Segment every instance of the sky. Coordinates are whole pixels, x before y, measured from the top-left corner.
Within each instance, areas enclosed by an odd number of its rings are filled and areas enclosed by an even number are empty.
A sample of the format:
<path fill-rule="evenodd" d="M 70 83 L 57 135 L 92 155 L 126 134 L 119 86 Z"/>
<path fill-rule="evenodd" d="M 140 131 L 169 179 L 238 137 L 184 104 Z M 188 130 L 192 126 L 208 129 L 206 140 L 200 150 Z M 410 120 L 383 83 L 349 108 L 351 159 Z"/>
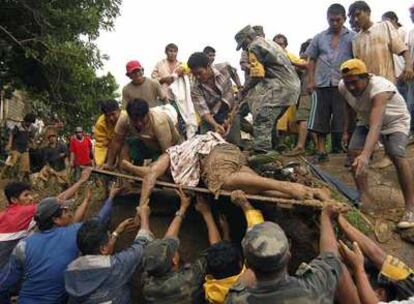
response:
<path fill-rule="evenodd" d="M 141 1 L 137 0 L 123 0 L 121 8 L 121 15 L 116 19 L 114 31 L 108 32 L 102 32 L 97 41 L 98 46 L 102 53 L 109 56 L 109 60 L 105 61 L 104 68 L 99 73 L 112 72 L 121 88 L 130 81 L 125 75 L 125 65 L 130 60 L 139 60 L 144 67 L 146 76 L 150 76 L 152 69 L 157 62 L 165 57 L 164 51 L 165 45 L 171 42 L 177 44 L 179 48 L 178 59 L 185 62 L 193 52 L 200 51 L 207 45 L 213 46 L 216 50 L 216 63 L 227 61 L 239 69 L 240 52 L 235 51 L 236 46 L 234 35 L 247 24 L 263 26 L 267 38 L 272 39 L 275 34 L 282 33 L 287 36 L 289 44 L 288 48 L 291 52 L 298 53 L 300 44 L 317 33 L 327 28 L 326 10 L 333 1 L 325 0 L 288 0 L 284 1 L 276 0 L 211 0 L 207 1 L 195 0 L 178 0 L 174 1 L 158 0 Z M 413 28 L 409 15 L 408 8 L 414 4 L 414 0 L 371 0 L 366 2 L 370 5 L 372 12 L 372 20 L 379 21 L 383 13 L 390 10 L 396 12 L 402 24 L 408 29 Z M 339 2 L 347 9 L 353 1 L 343 0 Z"/>

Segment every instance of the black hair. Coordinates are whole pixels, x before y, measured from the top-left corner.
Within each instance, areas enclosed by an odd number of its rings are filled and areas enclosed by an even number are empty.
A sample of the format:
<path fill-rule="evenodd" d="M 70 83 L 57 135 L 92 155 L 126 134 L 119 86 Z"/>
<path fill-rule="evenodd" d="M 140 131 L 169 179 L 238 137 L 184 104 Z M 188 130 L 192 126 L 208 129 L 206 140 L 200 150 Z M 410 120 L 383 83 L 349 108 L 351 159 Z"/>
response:
<path fill-rule="evenodd" d="M 149 107 L 148 103 L 145 100 L 138 98 L 127 103 L 126 111 L 127 111 L 129 117 L 133 119 L 145 117 L 149 111 Z"/>
<path fill-rule="evenodd" d="M 197 53 L 193 53 L 189 58 L 187 64 L 190 69 L 193 69 L 199 67 L 207 68 L 209 65 L 209 59 L 205 53 L 201 52 L 195 52 Z"/>
<path fill-rule="evenodd" d="M 9 203 L 11 200 L 13 198 L 18 198 L 24 191 L 29 190 L 31 189 L 30 185 L 22 182 L 16 181 L 14 181 L 7 184 L 4 190 L 4 193 Z"/>
<path fill-rule="evenodd" d="M 209 274 L 210 274 L 216 279 L 221 279 L 237 275 L 241 272 L 243 263 L 241 251 L 236 245 L 228 241 L 224 241 L 211 245 L 206 251 L 207 269 Z"/>
<path fill-rule="evenodd" d="M 119 110 L 119 104 L 116 100 L 112 99 L 108 99 L 110 100 L 101 101 L 100 104 L 101 112 L 105 114 L 107 114 L 113 112 L 117 110 Z"/>
<path fill-rule="evenodd" d="M 300 49 L 299 55 L 300 53 L 300 55 L 306 52 L 306 51 L 310 44 L 312 40 L 313 39 L 309 39 L 307 40 L 301 44 Z"/>
<path fill-rule="evenodd" d="M 389 19 L 396 22 L 399 28 L 400 27 L 402 26 L 400 22 L 399 24 L 399 19 L 395 12 L 393 11 L 388 11 L 386 12 L 382 15 L 383 20 L 384 19 Z"/>
<path fill-rule="evenodd" d="M 214 48 L 210 46 L 206 46 L 203 50 L 203 53 L 207 54 L 210 53 L 216 53 L 216 50 Z"/>
<path fill-rule="evenodd" d="M 63 209 L 59 208 L 49 217 L 43 221 L 42 221 L 37 217 L 35 215 L 35 220 L 40 231 L 45 231 L 51 229 L 55 226 L 54 219 L 54 218 L 58 218 L 62 216 L 63 212 Z"/>
<path fill-rule="evenodd" d="M 346 10 L 344 6 L 338 3 L 335 3 L 329 6 L 327 11 L 327 15 L 340 15 L 344 17 L 346 20 Z"/>
<path fill-rule="evenodd" d="M 165 52 L 167 52 L 168 49 L 174 49 L 178 51 L 178 47 L 177 45 L 173 43 L 168 43 L 170 44 L 167 44 L 165 48 Z"/>
<path fill-rule="evenodd" d="M 95 255 L 100 254 L 100 248 L 108 242 L 108 234 L 107 227 L 96 218 L 92 218 L 84 222 L 80 228 L 77 234 L 77 245 L 82 255 Z"/>
<path fill-rule="evenodd" d="M 286 36 L 282 34 L 278 34 L 274 36 L 273 41 L 275 41 L 275 40 L 280 38 L 283 39 L 286 47 L 288 46 L 288 40 Z"/>
<path fill-rule="evenodd" d="M 376 266 L 370 260 L 366 259 L 365 258 L 364 267 L 365 271 L 368 277 L 370 284 L 374 290 L 379 289 L 384 289 L 386 293 L 387 297 L 386 301 L 390 301 L 395 299 L 397 295 L 397 291 L 395 285 L 387 280 L 381 279 L 380 277 L 380 273 Z"/>
<path fill-rule="evenodd" d="M 368 4 L 364 1 L 357 1 L 353 3 L 352 3 L 349 8 L 348 11 L 348 16 L 353 16 L 357 10 L 366 12 L 370 13 L 371 11 L 371 10 Z"/>
<path fill-rule="evenodd" d="M 359 78 L 362 79 L 366 79 L 370 78 L 370 77 L 369 73 L 366 73 L 358 75 Z"/>
<path fill-rule="evenodd" d="M 24 122 L 29 123 L 35 123 L 36 119 L 36 118 L 35 114 L 31 113 L 29 113 L 25 115 L 23 119 Z"/>

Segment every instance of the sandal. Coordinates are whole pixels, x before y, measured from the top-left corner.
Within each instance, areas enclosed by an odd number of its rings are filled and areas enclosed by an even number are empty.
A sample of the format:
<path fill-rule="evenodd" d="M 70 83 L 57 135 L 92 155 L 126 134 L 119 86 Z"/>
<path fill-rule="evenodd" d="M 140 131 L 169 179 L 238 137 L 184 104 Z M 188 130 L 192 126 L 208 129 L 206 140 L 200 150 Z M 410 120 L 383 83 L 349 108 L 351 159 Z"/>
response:
<path fill-rule="evenodd" d="M 414 212 L 412 211 L 406 211 L 401 219 L 397 225 L 398 228 L 401 229 L 406 229 L 414 227 Z"/>

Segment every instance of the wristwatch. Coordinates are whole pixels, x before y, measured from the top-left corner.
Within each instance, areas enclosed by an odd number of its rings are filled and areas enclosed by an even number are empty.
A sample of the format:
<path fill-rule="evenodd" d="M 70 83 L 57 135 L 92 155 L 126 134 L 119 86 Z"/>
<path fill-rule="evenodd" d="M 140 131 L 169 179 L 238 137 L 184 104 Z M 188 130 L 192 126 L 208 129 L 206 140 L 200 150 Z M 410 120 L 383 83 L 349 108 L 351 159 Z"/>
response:
<path fill-rule="evenodd" d="M 115 231 L 112 233 L 112 237 L 114 238 L 118 238 L 119 237 L 119 233 Z"/>
<path fill-rule="evenodd" d="M 184 219 L 185 215 L 185 213 L 179 211 L 178 210 L 175 214 L 176 217 L 181 217 L 179 218 Z"/>

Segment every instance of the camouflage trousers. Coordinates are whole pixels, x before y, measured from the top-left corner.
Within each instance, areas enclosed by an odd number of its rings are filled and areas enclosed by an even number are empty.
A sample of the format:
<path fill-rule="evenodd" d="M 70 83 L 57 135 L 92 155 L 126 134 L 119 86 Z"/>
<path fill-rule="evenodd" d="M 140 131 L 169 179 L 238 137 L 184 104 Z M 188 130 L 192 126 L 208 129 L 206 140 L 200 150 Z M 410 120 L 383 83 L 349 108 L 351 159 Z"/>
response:
<path fill-rule="evenodd" d="M 266 152 L 272 150 L 274 141 L 276 140 L 277 133 L 276 126 L 277 122 L 284 114 L 288 107 L 286 106 L 267 105 L 258 109 L 254 116 L 253 126 L 254 146 L 254 151 L 259 151 Z"/>

